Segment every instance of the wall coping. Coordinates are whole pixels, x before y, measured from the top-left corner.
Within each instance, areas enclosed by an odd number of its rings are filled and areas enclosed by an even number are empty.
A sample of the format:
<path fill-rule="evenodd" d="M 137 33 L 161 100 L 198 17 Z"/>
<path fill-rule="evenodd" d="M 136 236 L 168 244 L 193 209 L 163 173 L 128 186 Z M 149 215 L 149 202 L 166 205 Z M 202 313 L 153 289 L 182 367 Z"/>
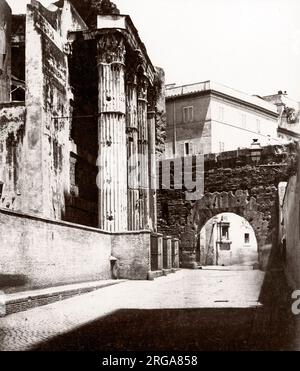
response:
<path fill-rule="evenodd" d="M 25 102 L 26 101 L 13 101 L 11 102 L 0 102 L 0 109 L 5 108 L 24 107 L 24 108 L 26 107 Z"/>
<path fill-rule="evenodd" d="M 108 234 L 112 236 L 127 235 L 131 235 L 146 234 L 151 235 L 152 232 L 149 230 L 142 230 L 138 231 L 132 231 L 116 232 L 107 232 Z"/>
<path fill-rule="evenodd" d="M 129 231 L 109 232 L 96 228 L 82 225 L 53 219 L 39 216 L 28 213 L 19 212 L 6 209 L 0 207 L 0 214 L 4 214 L 9 215 L 16 217 L 38 221 L 60 226 L 83 230 L 93 232 L 104 235 L 111 236 L 126 235 L 151 234 L 151 231 L 147 230 L 135 231 Z"/>
<path fill-rule="evenodd" d="M 219 153 L 212 153 L 193 155 L 183 157 L 183 156 L 168 158 L 161 158 L 160 161 L 174 161 L 174 160 L 191 158 L 199 156 L 204 156 L 205 160 L 206 161 L 218 159 L 223 159 L 234 158 L 243 156 L 247 155 L 251 155 L 252 148 L 250 146 L 248 147 L 232 150 Z M 292 143 L 283 144 L 267 145 L 261 147 L 262 155 L 278 155 L 277 150 L 282 150 L 284 149 L 292 151 L 292 150 L 297 151 L 297 144 Z"/>
<path fill-rule="evenodd" d="M 231 160 L 241 161 L 246 164 L 247 160 L 246 159 L 251 157 L 252 148 L 248 147 L 219 153 L 213 153 L 192 155 L 184 157 L 180 156 L 179 157 L 165 158 L 158 159 L 157 162 L 158 164 L 163 163 L 170 163 L 174 161 L 184 161 L 189 158 L 190 159 L 195 159 L 195 161 L 197 157 L 204 157 L 204 163 L 210 165 L 211 163 L 215 164 L 219 164 L 226 161 Z M 287 144 L 269 145 L 261 147 L 261 158 L 260 163 L 255 166 L 259 166 L 267 161 L 269 156 L 280 161 L 282 160 L 282 157 L 286 156 L 291 153 L 297 154 L 299 149 L 298 144 L 289 143 Z M 275 162 L 271 164 L 274 166 L 279 164 Z"/>

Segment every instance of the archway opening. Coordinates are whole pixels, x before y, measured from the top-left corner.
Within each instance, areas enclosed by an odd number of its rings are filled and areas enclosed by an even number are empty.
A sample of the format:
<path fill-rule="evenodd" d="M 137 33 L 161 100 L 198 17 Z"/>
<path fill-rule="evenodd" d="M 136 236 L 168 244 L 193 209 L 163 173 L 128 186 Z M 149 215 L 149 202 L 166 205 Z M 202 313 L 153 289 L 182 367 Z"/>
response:
<path fill-rule="evenodd" d="M 197 240 L 196 261 L 202 266 L 248 266 L 257 267 L 259 258 L 258 253 L 258 245 L 254 230 L 250 224 L 245 218 L 233 213 L 222 213 L 210 218 L 200 230 Z"/>

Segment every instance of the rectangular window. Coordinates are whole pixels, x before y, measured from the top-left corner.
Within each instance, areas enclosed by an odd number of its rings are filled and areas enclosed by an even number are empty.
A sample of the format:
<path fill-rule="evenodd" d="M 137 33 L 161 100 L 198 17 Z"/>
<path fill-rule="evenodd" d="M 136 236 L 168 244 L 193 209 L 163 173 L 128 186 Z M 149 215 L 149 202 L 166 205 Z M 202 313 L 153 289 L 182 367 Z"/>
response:
<path fill-rule="evenodd" d="M 222 239 L 227 239 L 228 241 L 229 237 L 229 227 L 227 226 L 222 226 L 221 233 Z"/>
<path fill-rule="evenodd" d="M 245 128 L 246 128 L 247 124 L 247 118 L 246 114 L 242 114 L 241 117 L 242 123 L 242 127 Z"/>
<path fill-rule="evenodd" d="M 193 122 L 194 119 L 193 114 L 193 106 L 188 106 L 190 107 L 184 107 L 183 110 L 183 119 L 184 123 Z"/>
<path fill-rule="evenodd" d="M 250 234 L 249 233 L 245 233 L 244 237 L 244 241 L 246 241 L 243 243 L 248 244 L 250 243 Z"/>
<path fill-rule="evenodd" d="M 259 119 L 256 120 L 257 128 L 257 132 L 260 133 L 261 133 L 261 123 Z"/>
<path fill-rule="evenodd" d="M 194 146 L 193 142 L 190 142 L 189 145 L 189 153 L 190 155 L 194 155 L 195 154 L 194 151 Z"/>
<path fill-rule="evenodd" d="M 193 142 L 185 142 L 180 146 L 182 146 L 182 150 L 181 152 L 183 156 L 189 156 L 194 155 L 194 146 Z"/>
<path fill-rule="evenodd" d="M 225 150 L 225 143 L 223 142 L 219 142 L 219 152 L 224 152 Z"/>
<path fill-rule="evenodd" d="M 190 147 L 189 143 L 185 143 L 185 154 L 184 152 L 185 156 L 188 156 L 190 153 Z"/>
<path fill-rule="evenodd" d="M 222 121 L 223 123 L 224 119 L 224 111 L 225 113 L 224 107 L 220 106 L 219 109 L 219 121 Z"/>

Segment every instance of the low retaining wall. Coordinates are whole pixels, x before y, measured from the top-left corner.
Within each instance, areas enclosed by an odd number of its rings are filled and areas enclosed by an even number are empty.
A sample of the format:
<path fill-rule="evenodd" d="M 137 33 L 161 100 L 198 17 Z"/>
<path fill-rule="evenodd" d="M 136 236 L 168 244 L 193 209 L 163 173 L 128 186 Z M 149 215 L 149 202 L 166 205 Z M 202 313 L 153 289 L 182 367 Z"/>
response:
<path fill-rule="evenodd" d="M 90 281 L 95 281 L 112 278 L 111 255 L 117 259 L 117 272 L 118 278 L 142 280 L 146 279 L 150 268 L 150 232 L 128 232 L 117 234 L 111 234 L 96 229 L 65 222 L 51 220 L 0 209 L 0 290 L 7 287 L 31 289 Z"/>
<path fill-rule="evenodd" d="M 111 278 L 110 258 L 111 254 L 111 236 L 95 229 L 78 226 L 63 222 L 56 222 L 27 215 L 12 212 L 0 209 L 0 279 L 8 281 L 10 277 L 18 281 L 17 285 L 28 288 L 34 288 L 89 281 L 93 281 Z"/>

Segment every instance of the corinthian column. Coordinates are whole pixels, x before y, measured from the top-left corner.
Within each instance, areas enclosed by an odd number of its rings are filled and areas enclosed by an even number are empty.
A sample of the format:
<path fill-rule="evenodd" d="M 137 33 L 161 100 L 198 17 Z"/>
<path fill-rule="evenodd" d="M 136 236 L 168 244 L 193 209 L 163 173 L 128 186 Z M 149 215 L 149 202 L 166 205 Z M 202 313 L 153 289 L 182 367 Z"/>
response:
<path fill-rule="evenodd" d="M 120 33 L 112 33 L 101 35 L 98 40 L 98 62 L 99 84 L 99 113 L 98 128 L 99 156 L 98 161 L 99 171 L 97 182 L 99 189 L 99 228 L 110 232 L 127 230 L 127 160 L 126 137 L 126 130 L 125 117 L 126 113 L 125 94 L 125 47 L 123 37 Z"/>
<path fill-rule="evenodd" d="M 149 229 L 149 185 L 149 144 L 147 116 L 147 100 L 148 80 L 144 76 L 140 78 L 138 89 L 138 138 L 139 156 L 140 162 L 139 171 L 140 175 L 139 179 L 140 193 L 140 198 L 139 202 L 140 208 L 140 229 Z"/>
<path fill-rule="evenodd" d="M 157 198 L 156 191 L 157 183 L 156 185 L 157 179 L 156 170 L 156 105 L 155 107 L 156 102 L 150 94 L 147 117 L 148 123 L 149 150 L 149 180 L 150 188 L 149 192 L 150 222 L 150 229 L 155 232 L 157 231 Z"/>
<path fill-rule="evenodd" d="M 134 231 L 140 229 L 139 200 L 139 191 L 138 182 L 139 172 L 138 163 L 139 159 L 138 152 L 138 111 L 137 103 L 138 105 L 137 96 L 137 77 L 135 71 L 129 70 L 127 74 L 126 88 L 127 116 L 126 122 L 127 138 L 128 168 L 128 230 Z"/>

